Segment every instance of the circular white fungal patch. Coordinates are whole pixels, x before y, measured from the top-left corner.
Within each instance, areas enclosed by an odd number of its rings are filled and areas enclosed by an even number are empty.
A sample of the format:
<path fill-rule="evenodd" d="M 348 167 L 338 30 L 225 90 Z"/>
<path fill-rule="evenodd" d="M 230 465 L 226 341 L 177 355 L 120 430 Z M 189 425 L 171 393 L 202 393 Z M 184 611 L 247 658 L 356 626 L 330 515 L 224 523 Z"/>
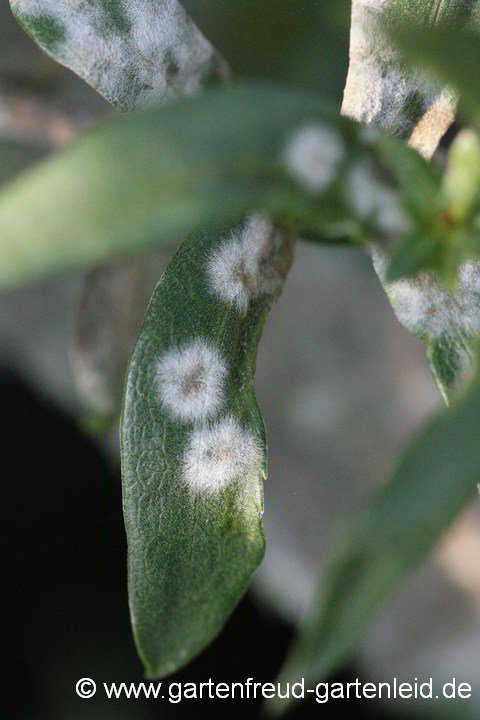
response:
<path fill-rule="evenodd" d="M 310 192 L 320 192 L 327 189 L 336 178 L 339 166 L 346 154 L 344 142 L 338 133 L 327 126 L 318 123 L 305 126 L 297 130 L 290 138 L 284 152 L 284 162 L 289 173 Z"/>
<path fill-rule="evenodd" d="M 232 417 L 229 416 L 211 426 L 207 426 L 194 429 L 184 455 L 183 477 L 187 484 L 195 491 L 213 493 L 220 491 L 236 480 L 241 478 L 254 471 L 261 471 L 262 454 L 253 434 Z"/>
<path fill-rule="evenodd" d="M 202 338 L 198 338 L 179 348 L 173 348 L 159 359 L 156 369 L 156 384 L 159 398 L 172 415 L 183 421 L 201 421 L 213 416 L 220 410 L 224 399 L 224 384 L 227 371 L 225 363 L 218 349 L 210 342 Z"/>
<path fill-rule="evenodd" d="M 227 302 L 235 304 L 242 313 L 247 311 L 250 300 L 279 293 L 290 264 L 290 255 L 284 250 L 289 241 L 267 216 L 258 213 L 251 216 L 243 227 L 232 233 L 230 237 L 223 242 L 208 262 L 207 273 L 209 284 L 213 292 Z"/>
<path fill-rule="evenodd" d="M 390 301 L 399 320 L 409 331 L 418 336 L 437 340 L 457 337 L 459 333 L 472 334 L 478 330 L 479 320 L 475 311 L 478 302 L 470 293 L 474 292 L 476 273 L 480 273 L 480 265 L 477 269 L 463 266 L 460 272 L 460 282 L 458 292 L 453 294 L 440 284 L 428 273 L 420 273 L 415 277 L 402 279 L 385 284 Z M 387 265 L 386 255 L 375 249 L 372 254 L 375 270 L 384 283 Z M 469 310 L 473 307 L 474 311 Z"/>
<path fill-rule="evenodd" d="M 382 183 L 375 173 L 374 167 L 367 161 L 360 161 L 353 165 L 347 176 L 346 187 L 346 199 L 350 206 L 361 219 L 372 219 L 380 230 L 388 235 L 397 235 L 410 231 L 410 222 L 400 203 L 396 192 Z"/>

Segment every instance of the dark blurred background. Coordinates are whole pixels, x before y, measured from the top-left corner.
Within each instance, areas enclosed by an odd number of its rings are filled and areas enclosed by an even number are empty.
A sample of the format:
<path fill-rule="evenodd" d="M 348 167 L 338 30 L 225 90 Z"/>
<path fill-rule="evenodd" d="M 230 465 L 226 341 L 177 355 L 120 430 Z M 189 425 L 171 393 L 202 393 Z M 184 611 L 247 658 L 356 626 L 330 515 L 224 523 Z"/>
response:
<path fill-rule="evenodd" d="M 125 562 L 126 546 L 121 513 L 120 482 L 107 468 L 95 446 L 80 433 L 73 422 L 11 372 L 3 371 L 0 376 L 0 430 L 9 468 L 4 474 L 4 497 L 2 517 L 2 564 L 7 578 L 2 595 L 4 610 L 2 625 L 4 668 L 1 673 L 5 684 L 1 694 L 5 718 L 45 720 L 92 718 L 152 718 L 225 717 L 240 718 L 261 716 L 258 701 L 185 701 L 175 706 L 158 700 L 107 700 L 99 689 L 94 699 L 81 701 L 75 694 L 75 682 L 82 677 L 91 677 L 97 682 L 139 682 L 143 678 L 131 637 L 127 604 Z M 200 682 L 212 677 L 215 682 L 241 681 L 251 677 L 260 683 L 273 680 L 292 636 L 292 628 L 249 596 L 241 603 L 218 640 L 185 670 L 167 681 Z M 322 708 L 323 718 L 352 717 L 371 718 L 384 717 L 366 706 L 336 702 Z M 308 702 L 291 717 L 318 717 L 319 706 Z M 345 680 L 353 670 L 341 674 Z"/>

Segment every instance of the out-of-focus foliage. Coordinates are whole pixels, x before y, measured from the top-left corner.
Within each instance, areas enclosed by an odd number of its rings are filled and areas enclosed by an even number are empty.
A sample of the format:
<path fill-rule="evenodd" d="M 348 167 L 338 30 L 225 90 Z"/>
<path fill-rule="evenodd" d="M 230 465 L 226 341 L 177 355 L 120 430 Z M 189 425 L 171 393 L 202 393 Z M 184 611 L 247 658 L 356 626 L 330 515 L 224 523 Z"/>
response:
<path fill-rule="evenodd" d="M 468 394 L 436 420 L 416 439 L 388 485 L 380 490 L 352 523 L 330 571 L 325 588 L 321 588 L 282 677 L 292 680 L 305 675 L 311 682 L 327 676 L 347 658 L 386 596 L 425 555 L 472 495 L 480 474 L 478 451 L 479 382 L 477 377 Z M 449 400 L 465 382 L 476 361 L 479 329 L 478 316 L 478 260 L 478 229 L 474 217 L 478 211 L 480 166 L 477 135 L 467 132 L 460 135 L 451 150 L 441 192 L 434 195 L 416 187 L 418 217 L 425 220 L 395 244 L 393 253 L 374 247 L 374 264 L 400 320 L 415 334 L 428 339 L 428 357 L 444 398 Z M 432 153 L 449 123 L 443 123 L 445 106 L 451 112 L 450 92 L 405 65 L 395 49 L 376 34 L 386 16 L 394 36 L 403 22 L 416 29 L 411 42 L 409 32 L 398 31 L 403 46 L 431 58 L 443 53 L 443 67 L 454 65 L 454 46 L 448 56 L 433 39 L 451 37 L 452 29 L 428 31 L 432 24 L 464 26 L 473 19 L 476 3 L 443 3 L 365 2 L 359 0 L 353 4 L 350 72 L 344 112 L 407 138 L 427 156 Z M 433 128 L 424 122 L 445 92 L 437 117 L 430 118 Z M 413 141 L 418 128 L 423 126 L 422 142 Z M 453 80 L 457 71 L 441 74 L 443 80 Z M 466 91 L 469 83 L 464 80 L 456 86 Z M 464 72 L 473 80 L 472 72 L 460 63 Z M 450 292 L 441 281 L 458 291 Z M 467 45 L 475 35 L 467 35 Z"/>
<path fill-rule="evenodd" d="M 469 390 L 451 409 L 442 411 L 420 431 L 397 464 L 397 468 L 388 483 L 377 491 L 353 517 L 350 526 L 343 530 L 324 585 L 321 590 L 321 604 L 314 604 L 281 677 L 283 681 L 295 681 L 302 677 L 309 683 L 328 676 L 338 668 L 352 652 L 384 601 L 432 548 L 446 528 L 474 495 L 480 475 L 480 376 L 477 375 Z M 273 705 L 280 708 L 283 702 L 276 700 Z"/>
<path fill-rule="evenodd" d="M 478 224 L 480 161 L 477 137 L 471 132 L 461 134 L 451 148 L 441 191 L 433 196 L 425 186 L 411 185 L 419 210 L 418 223 L 388 248 L 376 247 L 374 252 L 375 266 L 400 321 L 414 334 L 428 341 L 428 358 L 442 394 L 447 400 L 471 372 L 473 347 L 478 336 L 479 232 Z M 466 47 L 478 37 L 473 31 L 478 29 L 478 2 L 433 3 L 407 3 L 395 0 L 385 3 L 355 0 L 352 15 L 351 61 L 343 111 L 359 120 L 379 125 L 393 134 L 404 136 L 426 156 L 431 155 L 452 119 L 455 102 L 454 90 L 438 83 L 425 70 L 429 67 L 415 62 L 420 56 L 411 50 L 415 46 L 434 63 L 431 45 L 437 43 L 437 54 L 443 56 L 443 65 L 457 68 L 454 42 L 450 41 L 451 54 L 445 53 L 445 38 L 466 39 Z M 412 68 L 389 37 L 400 39 L 400 48 L 407 48 L 415 61 Z M 460 71 L 465 83 L 476 74 L 473 65 Z M 392 149 L 391 165 L 402 168 Z M 440 76 L 442 80 L 454 80 L 456 69 L 448 76 Z"/>
<path fill-rule="evenodd" d="M 127 110 L 148 105 L 158 105 L 175 96 L 193 94 L 206 84 L 218 82 L 227 72 L 224 62 L 186 14 L 178 0 L 166 0 L 154 5 L 147 0 L 126 0 L 113 4 L 108 0 L 98 0 L 92 3 L 80 4 L 74 0 L 66 0 L 61 4 L 47 0 L 37 0 L 33 4 L 24 0 L 11 0 L 11 7 L 19 21 L 46 53 L 75 72 L 120 110 Z"/>
<path fill-rule="evenodd" d="M 328 238 L 348 234 L 361 241 L 369 228 L 378 227 L 380 233 L 401 229 L 406 221 L 394 186 L 380 194 L 375 177 L 382 174 L 382 156 L 386 155 L 387 139 L 364 139 L 352 123 L 334 117 L 317 97 L 268 86 L 246 86 L 227 91 L 214 91 L 164 109 L 137 113 L 126 120 L 111 122 L 7 186 L 0 195 L 0 223 L 3 229 L 0 250 L 0 286 L 5 288 L 43 274 L 73 267 L 90 267 L 115 253 L 134 252 L 154 243 L 170 242 L 193 230 L 224 221 L 250 210 L 265 209 L 298 221 L 304 227 Z M 339 149 L 334 158 L 322 151 L 313 158 L 313 173 L 320 173 L 321 189 L 305 191 L 302 176 L 296 181 L 299 137 L 301 163 L 304 150 L 304 129 L 310 142 L 312 126 L 314 146 L 317 132 L 328 131 Z M 396 150 L 406 167 L 419 166 L 413 152 L 399 144 Z M 364 181 L 367 196 L 358 203 L 355 192 Z"/>
<path fill-rule="evenodd" d="M 127 365 L 150 298 L 167 260 L 161 253 L 150 253 L 126 262 L 110 262 L 97 268 L 86 275 L 81 287 L 75 309 L 75 320 L 70 355 L 75 383 L 86 410 L 89 424 L 94 427 L 106 427 L 109 423 L 118 419 L 120 412 Z"/>
<path fill-rule="evenodd" d="M 423 208 L 424 226 L 420 225 L 415 229 L 415 233 L 397 242 L 390 255 L 386 278 L 389 283 L 407 275 L 414 275 L 420 271 L 429 270 L 434 271 L 440 281 L 455 290 L 457 283 L 458 270 L 462 263 L 471 258 L 477 258 L 480 253 L 480 231 L 476 217 L 480 208 L 479 196 L 480 182 L 480 144 L 477 134 L 471 130 L 464 130 L 455 139 L 449 152 L 441 192 L 435 197 L 416 185 L 417 201 Z"/>
<path fill-rule="evenodd" d="M 293 3 L 289 0 L 237 0 L 227 3 L 222 0 L 186 0 L 183 4 L 203 32 L 228 61 L 236 75 L 293 83 L 322 95 L 339 107 L 348 65 L 348 38 L 350 22 L 350 0 L 336 0 L 332 2 L 309 2 L 304 0 Z"/>
<path fill-rule="evenodd" d="M 392 36 L 411 63 L 429 70 L 434 75 L 457 90 L 460 95 L 460 109 L 478 128 L 480 124 L 479 116 L 480 96 L 478 85 L 478 78 L 480 70 L 480 35 L 476 29 L 461 30 L 457 28 L 447 27 L 433 29 L 425 32 L 417 27 L 399 25 L 392 32 Z"/>
<path fill-rule="evenodd" d="M 455 102 L 450 92 L 415 70 L 403 65 L 399 56 L 388 40 L 385 29 L 390 24 L 395 27 L 399 21 L 407 21 L 421 28 L 444 21 L 452 5 L 458 7 L 459 3 L 446 4 L 431 0 L 408 2 L 401 0 L 374 1 L 368 0 L 352 0 L 352 29 L 350 39 L 350 61 L 342 108 L 342 113 L 360 121 L 382 128 L 385 132 L 404 138 L 427 158 L 431 156 L 439 140 L 454 119 Z"/>

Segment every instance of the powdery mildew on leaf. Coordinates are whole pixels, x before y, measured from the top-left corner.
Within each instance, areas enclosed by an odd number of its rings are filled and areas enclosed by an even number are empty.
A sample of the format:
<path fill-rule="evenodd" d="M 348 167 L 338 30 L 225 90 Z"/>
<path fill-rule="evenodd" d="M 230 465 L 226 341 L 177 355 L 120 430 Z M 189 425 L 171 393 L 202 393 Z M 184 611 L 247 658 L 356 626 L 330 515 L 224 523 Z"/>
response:
<path fill-rule="evenodd" d="M 452 293 L 437 282 L 430 273 L 420 273 L 414 278 L 407 278 L 388 283 L 384 281 L 387 263 L 385 255 L 380 250 L 373 250 L 374 267 L 380 278 L 398 319 L 413 334 L 428 341 L 428 354 L 432 369 L 444 398 L 448 401 L 450 394 L 470 376 L 473 370 L 474 346 L 480 332 L 480 262 L 467 262 L 460 267 L 457 292 Z"/>
<path fill-rule="evenodd" d="M 346 201 L 357 216 L 365 220 L 371 220 L 380 231 L 388 235 L 397 235 L 408 232 L 410 228 L 410 220 L 401 205 L 398 193 L 386 185 L 376 174 L 372 163 L 367 160 L 356 161 L 347 173 L 345 185 Z"/>
<path fill-rule="evenodd" d="M 244 592 L 264 553 L 263 514 L 263 482 L 266 476 L 266 439 L 262 417 L 256 401 L 253 384 L 256 353 L 264 322 L 278 288 L 277 266 L 288 267 L 292 250 L 283 232 L 278 251 L 256 254 L 266 235 L 275 237 L 276 229 L 264 216 L 254 215 L 236 230 L 236 239 L 256 260 L 257 279 L 254 288 L 264 288 L 260 296 L 250 298 L 247 311 L 242 312 L 213 293 L 208 268 L 212 258 L 231 240 L 215 233 L 185 240 L 169 263 L 153 295 L 128 367 L 121 429 L 123 497 L 129 552 L 129 593 L 133 628 L 137 645 L 150 677 L 163 677 L 184 665 L 214 638 Z"/>
<path fill-rule="evenodd" d="M 353 0 L 350 45 L 350 62 L 342 109 L 343 114 L 365 123 L 372 124 L 391 134 L 405 138 L 426 157 L 431 156 L 440 139 L 454 119 L 455 99 L 451 91 L 437 86 L 423 73 L 414 73 L 403 68 L 397 54 L 383 30 L 379 21 L 383 14 L 390 11 L 394 4 L 388 0 Z"/>
<path fill-rule="evenodd" d="M 225 75 L 226 67 L 213 48 L 187 15 L 177 0 L 89 0 L 11 0 L 12 9 L 24 27 L 47 53 L 82 77 L 109 101 L 124 111 L 162 103 L 175 96 L 196 93 L 207 82 Z"/>
<path fill-rule="evenodd" d="M 213 292 L 223 300 L 236 306 L 240 312 L 245 313 L 251 301 L 266 296 L 274 296 L 279 293 L 291 263 L 291 239 L 265 215 L 258 213 L 251 216 L 244 225 L 233 230 L 217 248 L 208 262 L 207 269 L 208 282 Z M 285 252 L 286 247 L 290 247 L 290 252 Z"/>
<path fill-rule="evenodd" d="M 287 143 L 284 154 L 284 161 L 287 171 L 304 187 L 311 192 L 320 192 L 326 190 L 332 183 L 336 179 L 339 167 L 346 155 L 345 145 L 341 136 L 334 130 L 318 123 L 303 126 L 295 131 Z"/>
<path fill-rule="evenodd" d="M 169 349 L 158 361 L 156 371 L 156 381 L 159 399 L 175 419 L 185 422 L 198 422 L 214 416 L 220 409 L 224 401 L 224 382 L 227 371 L 225 363 L 218 349 L 211 342 L 198 337 L 182 347 Z"/>
<path fill-rule="evenodd" d="M 447 336 L 454 337 L 459 331 L 472 335 L 480 330 L 480 317 L 475 310 L 475 302 L 480 301 L 480 263 L 467 262 L 460 268 L 458 291 L 454 294 L 443 287 L 428 273 L 419 273 L 414 279 L 403 279 L 386 284 L 391 302 L 400 320 L 413 334 L 431 339 L 437 339 Z M 373 252 L 375 270 L 384 279 L 386 268 L 386 257 L 378 251 Z"/>
<path fill-rule="evenodd" d="M 428 27 L 456 15 L 453 4 L 436 2 L 410 3 L 399 0 L 353 0 L 349 71 L 345 91 L 342 113 L 357 120 L 404 138 L 426 158 L 430 157 L 454 118 L 456 103 L 453 93 L 447 88 L 435 86 L 426 75 L 410 71 L 405 68 L 382 27 L 382 22 L 408 21 Z M 385 283 L 386 259 L 379 250 L 373 250 L 374 265 L 399 320 L 409 331 L 427 341 L 427 353 L 431 368 L 446 401 L 473 371 L 473 346 L 480 330 L 479 300 L 480 263 L 466 263 L 460 268 L 458 291 L 454 295 L 437 282 L 433 275 L 424 273 L 392 283 Z M 376 183 L 368 182 L 365 164 L 351 171 L 347 183 L 351 194 L 350 203 L 357 211 L 376 214 L 377 228 L 388 235 L 395 235 L 401 229 L 402 221 L 388 190 L 379 188 L 373 193 Z"/>
<path fill-rule="evenodd" d="M 236 480 L 243 481 L 250 475 L 259 475 L 262 471 L 263 454 L 254 435 L 244 427 L 231 415 L 214 424 L 194 429 L 185 452 L 182 477 L 191 489 L 197 492 L 215 493 L 220 491 Z"/>

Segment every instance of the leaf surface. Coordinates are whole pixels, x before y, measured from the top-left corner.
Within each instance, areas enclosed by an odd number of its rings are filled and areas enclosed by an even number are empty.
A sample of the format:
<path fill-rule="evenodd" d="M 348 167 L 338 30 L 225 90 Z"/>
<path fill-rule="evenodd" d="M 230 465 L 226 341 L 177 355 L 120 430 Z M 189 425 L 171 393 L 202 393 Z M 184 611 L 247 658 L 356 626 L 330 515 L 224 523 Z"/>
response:
<path fill-rule="evenodd" d="M 430 157 L 442 136 L 454 119 L 455 109 L 455 98 L 450 91 L 427 76 L 405 65 L 386 32 L 386 28 L 395 27 L 401 22 L 407 22 L 416 27 L 418 32 L 433 25 L 455 22 L 464 25 L 470 17 L 472 3 L 461 0 L 449 3 L 430 0 L 353 0 L 350 48 L 350 62 L 342 110 L 344 114 L 365 123 L 378 127 L 389 133 L 406 139 L 426 157 Z"/>
<path fill-rule="evenodd" d="M 392 36 L 406 58 L 410 63 L 427 70 L 442 82 L 450 84 L 459 93 L 462 113 L 476 123 L 477 129 L 479 125 L 480 92 L 478 86 L 478 74 L 480 70 L 480 36 L 478 32 L 480 21 L 480 12 L 477 4 L 474 19 L 467 27 L 441 27 L 425 32 L 409 25 L 401 24 L 392 30 Z"/>
<path fill-rule="evenodd" d="M 216 636 L 248 584 L 251 574 L 263 557 L 263 480 L 266 475 L 266 447 L 264 426 L 253 389 L 256 349 L 272 298 L 278 293 L 291 261 L 292 247 L 287 228 L 274 226 L 266 217 L 256 215 L 232 231 L 184 241 L 169 264 L 153 296 L 129 365 L 122 421 L 122 471 L 124 487 L 124 507 L 129 549 L 129 594 L 134 633 L 139 653 L 150 677 L 164 677 L 185 664 Z"/>
<path fill-rule="evenodd" d="M 88 2 L 73 0 L 11 0 L 11 7 L 20 23 L 46 53 L 81 77 L 120 110 L 127 111 L 140 107 L 159 105 L 171 98 L 195 93 L 206 84 L 224 79 L 227 73 L 226 65 L 176 0 L 95 0 Z"/>
<path fill-rule="evenodd" d="M 480 379 L 477 375 L 465 396 L 460 393 L 475 369 L 480 326 L 479 263 L 471 260 L 461 263 L 462 253 L 470 250 L 467 238 L 474 234 L 472 224 L 466 233 L 465 219 L 475 211 L 478 195 L 478 165 L 475 138 L 462 136 L 451 151 L 446 175 L 439 193 L 420 163 L 415 178 L 411 177 L 411 194 L 406 190 L 411 164 L 405 171 L 392 143 L 383 157 L 390 170 L 404 185 L 404 203 L 417 223 L 396 245 L 392 257 L 371 234 L 374 264 L 399 320 L 414 334 L 426 339 L 428 359 L 443 395 L 454 404 L 427 424 L 404 454 L 388 484 L 376 491 L 343 531 L 339 545 L 279 680 L 293 682 L 305 677 L 308 684 L 325 680 L 350 657 L 385 601 L 424 558 L 473 495 L 480 475 Z M 455 104 L 452 92 L 404 62 L 388 35 L 408 21 L 418 51 L 432 26 L 478 27 L 478 5 L 474 2 L 405 2 L 401 0 L 353 0 L 350 67 L 343 109 L 344 113 L 407 140 L 428 158 L 453 119 Z M 455 272 L 460 264 L 460 275 L 455 293 L 424 268 L 434 269 L 449 278 L 449 263 Z M 444 55 L 439 67 L 454 66 L 455 53 L 446 53 L 438 42 L 436 53 Z M 388 276 L 397 277 L 420 270 L 424 272 L 390 282 Z M 278 712 L 286 708 L 278 698 L 271 705 Z M 469 142 L 469 163 L 460 161 Z M 454 80 L 455 72 L 442 74 L 442 80 Z M 460 250 L 453 245 L 462 232 Z M 447 36 L 450 30 L 441 29 L 437 37 Z"/>
<path fill-rule="evenodd" d="M 231 90 L 209 90 L 200 97 L 185 99 L 161 109 L 152 109 L 110 121 L 3 188 L 0 197 L 0 289 L 46 274 L 74 267 L 91 267 L 114 255 L 137 252 L 156 244 L 174 242 L 189 232 L 222 223 L 252 210 L 270 210 L 297 220 L 301 226 L 323 234 L 325 238 L 347 234 L 360 236 L 365 223 L 373 226 L 381 209 L 375 197 L 357 208 L 352 202 L 349 181 L 351 167 L 364 158 L 381 177 L 381 160 L 375 157 L 376 141 L 364 141 L 353 123 L 333 117 L 320 98 L 266 84 L 247 84 Z M 396 148 L 407 166 L 414 155 L 405 148 Z M 402 204 L 394 192 L 389 206 Z"/>
<path fill-rule="evenodd" d="M 405 138 L 427 158 L 431 155 L 453 119 L 456 104 L 453 92 L 443 83 L 450 83 L 475 105 L 477 94 L 475 64 L 479 39 L 480 5 L 477 1 L 461 0 L 446 3 L 435 0 L 389 0 L 385 1 L 354 0 L 352 14 L 351 55 L 343 109 L 343 113 Z M 427 356 L 443 397 L 447 400 L 472 372 L 472 352 L 480 327 L 478 243 L 478 222 L 471 218 L 471 222 L 463 222 L 474 211 L 478 212 L 478 141 L 463 132 L 451 148 L 448 167 L 441 192 L 437 192 L 432 184 L 422 182 L 420 172 L 410 184 L 412 193 L 404 197 L 418 221 L 387 255 L 373 233 L 374 264 L 398 318 L 410 332 L 428 341 Z M 383 158 L 393 173 L 404 173 L 401 161 L 393 144 Z M 418 273 L 415 278 L 401 277 Z M 404 178 L 405 193 L 409 182 Z M 436 76 L 428 72 L 438 69 Z"/>

